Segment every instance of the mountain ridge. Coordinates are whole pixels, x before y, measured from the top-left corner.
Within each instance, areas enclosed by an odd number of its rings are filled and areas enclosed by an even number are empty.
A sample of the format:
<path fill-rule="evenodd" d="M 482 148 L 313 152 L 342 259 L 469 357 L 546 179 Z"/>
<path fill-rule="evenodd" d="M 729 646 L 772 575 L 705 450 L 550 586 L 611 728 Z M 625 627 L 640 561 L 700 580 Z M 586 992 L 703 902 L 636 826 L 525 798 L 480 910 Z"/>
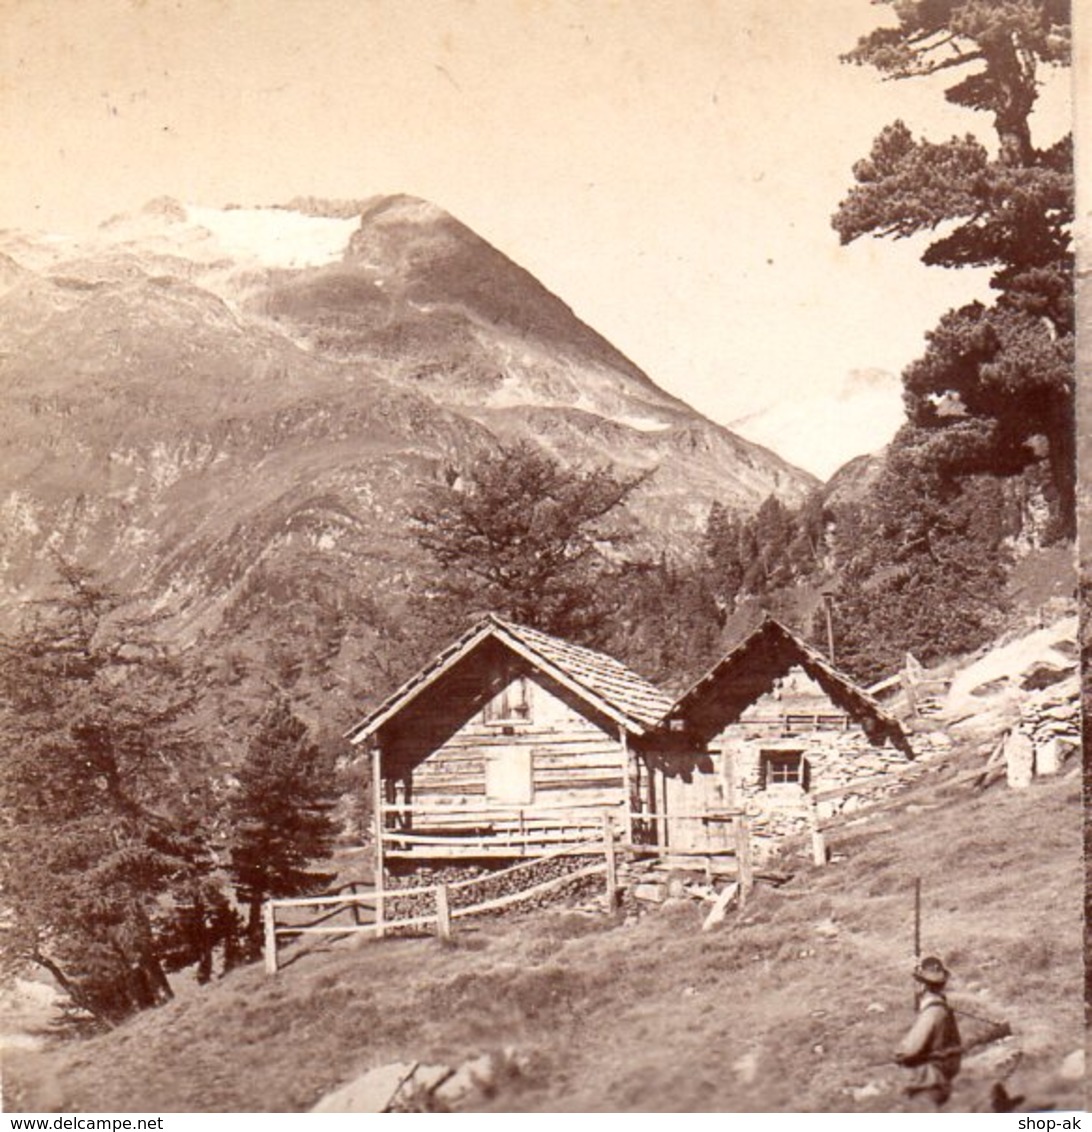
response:
<path fill-rule="evenodd" d="M 307 658 L 289 669 L 290 684 L 319 718 L 326 684 L 374 695 L 376 640 L 393 633 L 398 609 L 414 599 L 421 562 L 405 526 L 417 488 L 500 444 L 529 440 L 570 465 L 612 464 L 625 474 L 656 470 L 630 501 L 628 519 L 638 551 L 649 554 L 695 543 L 713 499 L 750 511 L 772 492 L 795 504 L 816 484 L 814 478 L 705 418 L 663 390 L 532 277 L 442 209 L 405 197 L 375 198 L 357 222 L 264 210 L 197 211 L 163 199 L 134 215 L 114 217 L 83 243 L 0 232 L 0 378 L 6 429 L 2 445 L 0 616 L 10 623 L 23 602 L 42 596 L 48 580 L 40 565 L 53 552 L 100 572 L 124 594 L 138 594 L 165 616 L 177 641 L 221 658 L 242 649 L 255 679 L 288 634 Z M 336 622 L 334 655 L 306 639 L 307 619 Z M 262 601 L 262 587 L 294 597 L 278 609 Z M 245 621 L 244 641 L 229 630 Z"/>

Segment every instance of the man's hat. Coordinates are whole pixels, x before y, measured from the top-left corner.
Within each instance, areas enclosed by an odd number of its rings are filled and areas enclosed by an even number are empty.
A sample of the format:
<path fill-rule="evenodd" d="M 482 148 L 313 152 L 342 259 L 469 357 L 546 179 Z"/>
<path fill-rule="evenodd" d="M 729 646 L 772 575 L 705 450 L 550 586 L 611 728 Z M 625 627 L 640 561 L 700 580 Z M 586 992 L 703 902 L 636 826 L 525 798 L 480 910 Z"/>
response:
<path fill-rule="evenodd" d="M 913 972 L 913 977 L 920 982 L 930 987 L 941 987 L 945 985 L 950 974 L 940 959 L 933 956 L 922 959 Z"/>

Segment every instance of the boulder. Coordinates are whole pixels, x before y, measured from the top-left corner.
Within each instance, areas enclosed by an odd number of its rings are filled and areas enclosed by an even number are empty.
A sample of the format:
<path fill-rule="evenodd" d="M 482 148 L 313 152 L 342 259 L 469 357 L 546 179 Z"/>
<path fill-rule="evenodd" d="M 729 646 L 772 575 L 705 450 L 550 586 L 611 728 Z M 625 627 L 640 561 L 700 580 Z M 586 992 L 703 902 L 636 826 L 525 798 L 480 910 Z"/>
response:
<path fill-rule="evenodd" d="M 1085 1051 L 1081 1048 L 1077 1048 L 1066 1057 L 1059 1068 L 1059 1076 L 1066 1080 L 1078 1081 L 1083 1079 L 1085 1074 Z"/>
<path fill-rule="evenodd" d="M 855 1101 L 861 1101 L 882 1095 L 883 1089 L 875 1082 L 873 1081 L 861 1086 L 851 1086 L 844 1089 L 843 1092 Z"/>
<path fill-rule="evenodd" d="M 398 1062 L 372 1069 L 323 1097 L 310 1111 L 318 1113 L 381 1113 L 387 1110 L 405 1083 L 413 1074 L 418 1064 L 414 1062 Z"/>
<path fill-rule="evenodd" d="M 1019 732 L 1012 731 L 1005 740 L 1005 754 L 1008 785 L 1014 789 L 1025 789 L 1030 786 L 1034 771 L 1034 745 L 1029 737 Z"/>
<path fill-rule="evenodd" d="M 405 1088 L 417 1092 L 432 1093 L 445 1081 L 451 1077 L 454 1071 L 449 1065 L 419 1065 L 406 1083 Z"/>
<path fill-rule="evenodd" d="M 1043 742 L 1038 743 L 1035 748 L 1035 774 L 1045 776 L 1054 775 L 1059 772 L 1070 749 L 1068 744 L 1056 737 Z"/>
<path fill-rule="evenodd" d="M 660 884 L 639 884 L 634 886 L 632 892 L 635 899 L 652 903 L 663 903 L 667 895 L 667 891 L 665 886 Z"/>
<path fill-rule="evenodd" d="M 490 1054 L 483 1054 L 461 1066 L 433 1091 L 432 1096 L 448 1107 L 461 1103 L 474 1093 L 487 1091 L 496 1083 L 497 1069 L 494 1057 Z"/>

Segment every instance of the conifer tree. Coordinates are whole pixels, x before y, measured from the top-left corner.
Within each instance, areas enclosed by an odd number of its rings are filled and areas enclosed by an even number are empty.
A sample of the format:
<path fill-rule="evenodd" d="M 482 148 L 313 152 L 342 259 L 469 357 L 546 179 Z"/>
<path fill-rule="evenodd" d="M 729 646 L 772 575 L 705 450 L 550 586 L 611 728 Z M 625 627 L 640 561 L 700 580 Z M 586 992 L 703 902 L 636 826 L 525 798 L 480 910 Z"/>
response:
<path fill-rule="evenodd" d="M 1042 149 L 1035 146 L 1031 126 L 1043 66 L 1067 66 L 1070 52 L 1069 5 L 1063 0 L 878 0 L 893 6 L 898 25 L 874 30 L 844 60 L 874 67 L 886 78 L 898 80 L 948 73 L 959 79 L 944 92 L 948 102 L 990 115 L 998 145 L 994 153 L 972 135 L 937 143 L 915 138 L 900 120 L 882 130 L 868 156 L 853 168 L 856 184 L 832 218 L 843 244 L 867 235 L 899 239 L 939 231 L 923 252 L 923 263 L 950 268 L 989 267 L 997 297 L 991 305 L 975 302 L 948 313 L 929 336 L 926 354 L 903 372 L 909 423 L 936 436 L 931 457 L 950 474 L 1015 474 L 1047 454 L 1058 535 L 1073 535 L 1075 502 L 1073 253 L 1069 242 L 1074 200 L 1071 138 Z"/>
<path fill-rule="evenodd" d="M 626 499 L 648 476 L 619 478 L 609 469 L 573 470 L 523 441 L 484 456 L 460 474 L 431 486 L 412 516 L 417 541 L 440 568 L 436 585 L 448 604 L 464 612 L 491 610 L 533 627 L 591 643 L 600 631 L 611 606 L 598 600 L 612 568 L 610 553 L 628 540 L 620 511 Z"/>
<path fill-rule="evenodd" d="M 29 960 L 50 971 L 76 1004 L 107 1025 L 171 997 L 157 924 L 173 896 L 208 876 L 208 852 L 197 827 L 203 775 L 195 736 L 183 723 L 192 703 L 180 667 L 150 641 L 146 626 L 119 617 L 120 600 L 87 571 L 59 560 L 60 594 L 31 607 L 20 632 L 0 642 L 0 733 L 6 754 L 0 764 L 0 807 L 5 815 L 0 836 L 0 886 L 15 927 L 4 938 L 4 958 L 9 970 Z"/>
<path fill-rule="evenodd" d="M 333 874 L 312 868 L 315 863 L 330 857 L 337 831 L 331 812 L 336 798 L 332 768 L 309 738 L 306 726 L 293 714 L 288 702 L 279 696 L 265 713 L 248 748 L 247 755 L 236 776 L 238 785 L 228 807 L 232 827 L 229 869 L 239 901 L 247 907 L 246 941 L 248 958 L 258 958 L 262 947 L 261 905 L 268 897 L 290 897 L 313 893 L 328 884 Z"/>

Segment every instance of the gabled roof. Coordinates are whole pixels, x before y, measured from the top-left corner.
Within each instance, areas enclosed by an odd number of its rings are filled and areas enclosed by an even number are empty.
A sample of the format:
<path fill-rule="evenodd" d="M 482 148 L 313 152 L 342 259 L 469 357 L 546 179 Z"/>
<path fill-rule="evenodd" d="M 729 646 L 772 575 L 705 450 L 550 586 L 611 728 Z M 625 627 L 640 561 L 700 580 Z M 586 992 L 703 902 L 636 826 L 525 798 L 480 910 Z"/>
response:
<path fill-rule="evenodd" d="M 772 689 L 774 681 L 795 666 L 801 667 L 822 689 L 836 705 L 861 724 L 872 741 L 878 743 L 888 739 L 897 747 L 912 756 L 908 739 L 898 720 L 884 710 L 872 696 L 835 668 L 817 651 L 768 614 L 761 624 L 680 697 L 667 714 L 665 722 L 681 721 L 688 729 L 711 736 L 728 724 L 736 721 L 747 707 Z"/>
<path fill-rule="evenodd" d="M 487 640 L 497 640 L 633 734 L 640 735 L 656 727 L 671 705 L 671 699 L 646 680 L 610 656 L 563 640 L 490 614 L 441 653 L 346 734 L 354 745 L 363 742 L 443 675 Z"/>

